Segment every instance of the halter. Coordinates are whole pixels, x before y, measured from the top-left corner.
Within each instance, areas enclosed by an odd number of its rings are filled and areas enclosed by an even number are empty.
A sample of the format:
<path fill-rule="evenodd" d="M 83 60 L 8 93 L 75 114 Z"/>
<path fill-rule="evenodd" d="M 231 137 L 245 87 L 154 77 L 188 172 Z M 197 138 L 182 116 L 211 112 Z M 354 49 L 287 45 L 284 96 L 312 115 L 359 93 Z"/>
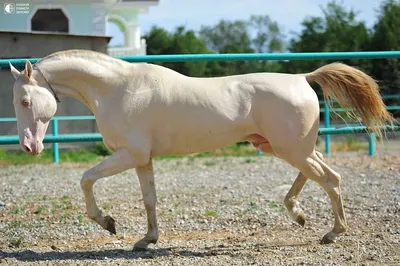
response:
<path fill-rule="evenodd" d="M 40 72 L 44 79 L 46 81 L 54 95 L 55 98 L 57 102 L 61 102 L 60 101 L 57 95 L 52 87 L 45 76 L 44 75 L 43 73 L 35 63 L 33 66 L 33 67 Z"/>

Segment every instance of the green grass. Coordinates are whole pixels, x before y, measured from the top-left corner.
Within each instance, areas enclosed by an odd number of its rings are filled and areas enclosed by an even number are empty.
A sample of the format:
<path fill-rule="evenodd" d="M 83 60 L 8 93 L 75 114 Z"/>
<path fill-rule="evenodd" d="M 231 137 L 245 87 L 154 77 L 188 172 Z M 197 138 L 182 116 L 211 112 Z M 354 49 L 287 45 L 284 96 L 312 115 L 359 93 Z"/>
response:
<path fill-rule="evenodd" d="M 20 237 L 12 239 L 11 241 L 10 239 L 9 246 L 11 248 L 20 248 L 24 246 L 24 237 L 20 236 Z"/>
<path fill-rule="evenodd" d="M 205 215 L 206 216 L 210 216 L 215 217 L 217 215 L 217 211 L 215 210 L 205 210 L 204 216 Z"/>
<path fill-rule="evenodd" d="M 216 164 L 216 162 L 214 161 L 208 161 L 204 162 L 204 165 L 207 166 L 215 166 Z"/>
<path fill-rule="evenodd" d="M 192 161 L 196 158 L 214 157 L 237 156 L 257 156 L 255 148 L 250 145 L 240 143 L 228 146 L 222 149 L 219 149 L 212 152 L 205 152 L 188 155 L 176 155 L 155 157 L 154 160 L 162 160 L 180 158 L 187 158 Z M 104 159 L 104 157 L 108 156 L 112 153 L 101 143 L 97 143 L 93 148 L 89 148 L 62 150 L 60 152 L 60 162 L 95 162 Z M 0 165 L 11 165 L 31 164 L 35 163 L 40 164 L 49 164 L 53 162 L 52 152 L 51 148 L 47 148 L 38 156 L 31 156 L 26 154 L 19 150 L 15 151 L 7 151 L 3 149 L 0 149 Z M 204 164 L 210 166 L 216 165 L 214 161 L 210 161 Z"/>
<path fill-rule="evenodd" d="M 211 159 L 213 157 L 228 157 L 232 156 L 239 157 L 258 157 L 255 147 L 247 143 L 238 143 L 210 152 L 204 152 L 187 155 L 182 155 L 160 156 L 154 158 L 154 160 L 164 160 L 180 158 L 187 158 L 189 163 L 198 158 L 210 158 L 207 162 L 203 163 L 207 166 L 213 166 L 217 163 Z M 97 162 L 112 154 L 102 143 L 97 143 L 94 147 L 90 148 L 60 150 L 60 162 L 85 163 Z M 38 164 L 49 164 L 53 162 L 52 153 L 51 148 L 47 148 L 38 156 L 31 156 L 26 154 L 19 150 L 15 151 L 7 151 L 3 149 L 0 149 L 0 166 L 5 165 Z M 368 150 L 368 144 L 359 142 L 351 136 L 344 142 L 332 142 L 331 148 L 332 152 L 339 151 L 345 151 Z M 251 158 L 247 158 L 243 163 L 250 163 L 257 162 Z M 323 150 L 322 144 L 318 138 L 317 146 L 319 146 L 319 150 Z"/>
<path fill-rule="evenodd" d="M 21 151 L 7 151 L 3 149 L 0 149 L 0 165 L 17 164 L 15 165 L 37 163 L 44 164 L 53 163 L 52 151 L 51 149 L 47 149 L 43 151 L 41 155 L 37 156 L 31 156 L 26 154 Z M 60 151 L 60 162 L 92 162 L 98 160 L 100 156 L 92 151 L 87 150 L 83 149 L 81 150 L 70 150 Z"/>

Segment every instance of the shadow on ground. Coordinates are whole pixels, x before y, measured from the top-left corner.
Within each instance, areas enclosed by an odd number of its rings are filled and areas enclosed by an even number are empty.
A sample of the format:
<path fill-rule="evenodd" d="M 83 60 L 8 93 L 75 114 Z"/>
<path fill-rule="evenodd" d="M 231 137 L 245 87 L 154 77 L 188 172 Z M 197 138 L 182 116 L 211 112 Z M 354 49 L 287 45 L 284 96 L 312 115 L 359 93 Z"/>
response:
<path fill-rule="evenodd" d="M 87 260 L 104 260 L 127 259 L 154 259 L 158 257 L 172 256 L 193 257 L 202 257 L 223 255 L 233 257 L 238 257 L 243 249 L 248 249 L 249 246 L 244 247 L 239 245 L 221 245 L 217 247 L 211 247 L 205 248 L 206 250 L 198 252 L 194 251 L 186 250 L 179 248 L 169 248 L 151 249 L 144 251 L 132 251 L 128 249 L 114 249 L 97 251 L 60 251 L 38 252 L 28 250 L 12 252 L 8 252 L 0 251 L 0 259 L 15 259 L 19 261 L 31 262 L 46 261 Z M 250 248 L 260 251 L 263 249 L 273 249 L 277 247 L 276 245 L 255 244 Z M 300 244 L 284 245 L 285 246 L 298 246 L 309 245 L 305 243 L 298 243 Z"/>

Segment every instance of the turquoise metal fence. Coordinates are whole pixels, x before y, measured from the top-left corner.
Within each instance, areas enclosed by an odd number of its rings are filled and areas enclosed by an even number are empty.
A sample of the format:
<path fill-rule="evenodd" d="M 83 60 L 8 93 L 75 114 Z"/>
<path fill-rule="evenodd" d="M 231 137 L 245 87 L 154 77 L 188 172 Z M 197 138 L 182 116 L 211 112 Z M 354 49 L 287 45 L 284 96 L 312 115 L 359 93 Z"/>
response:
<path fill-rule="evenodd" d="M 303 53 L 271 53 L 249 54 L 190 54 L 168 55 L 125 56 L 117 57 L 128 62 L 172 62 L 195 61 L 227 61 L 250 60 L 332 60 L 355 59 L 400 58 L 400 51 L 377 51 L 375 52 L 335 52 Z M 59 158 L 58 143 L 77 142 L 102 141 L 102 136 L 97 133 L 75 134 L 58 134 L 58 121 L 65 120 L 81 120 L 94 119 L 94 116 L 87 116 L 67 117 L 54 117 L 52 120 L 52 135 L 46 135 L 44 139 L 44 143 L 53 143 L 53 161 L 58 164 Z M 325 147 L 326 153 L 330 154 L 330 135 L 357 133 L 363 133 L 367 132 L 366 127 L 362 126 L 357 126 L 353 127 L 349 126 L 342 128 L 330 128 L 330 110 L 328 105 L 324 103 L 324 108 L 320 111 L 324 112 L 324 121 L 325 127 L 319 129 L 319 135 L 325 135 Z M 0 60 L 0 67 L 9 67 L 9 62 L 16 66 L 24 66 L 26 59 L 10 59 L 8 60 Z M 2 136 L 0 139 L 0 144 L 19 144 L 18 136 Z M 369 155 L 375 154 L 375 135 L 371 134 L 369 138 Z M 0 122 L 9 122 L 16 121 L 15 118 L 0 118 Z M 33 63 L 37 62 L 41 58 L 29 58 L 28 60 Z M 390 106 L 387 110 L 398 110 L 399 106 Z M 388 127 L 387 130 L 393 130 L 400 131 L 400 127 L 396 125 L 393 129 Z M 335 111 L 346 111 L 342 108 L 336 108 Z"/>
<path fill-rule="evenodd" d="M 116 57 L 128 62 L 172 62 L 205 61 L 234 61 L 257 60 L 333 60 L 356 59 L 400 58 L 400 51 L 366 51 L 364 52 L 318 52 L 296 53 L 261 53 L 215 54 L 184 54 L 162 55 L 127 56 Z M 12 59 L 4 60 L 0 60 L 0 67 L 8 67 L 9 61 L 15 66 L 23 66 L 26 59 Z M 37 62 L 41 58 L 26 58 L 32 63 Z"/>
<path fill-rule="evenodd" d="M 322 107 L 320 111 L 324 113 L 324 124 L 325 128 L 329 128 L 331 127 L 330 114 L 331 111 L 338 112 L 342 112 L 349 111 L 352 109 L 350 108 L 335 108 L 331 109 L 327 103 L 323 101 L 319 101 L 320 105 L 323 105 L 323 109 Z M 369 155 L 374 155 L 376 150 L 376 135 L 375 133 L 371 133 L 368 137 L 368 141 Z M 331 145 L 330 134 L 326 134 L 325 137 L 325 153 L 329 155 L 331 152 Z M 385 100 L 390 99 L 400 99 L 400 94 L 395 94 L 397 95 L 384 95 L 381 97 Z M 394 105 L 392 106 L 387 106 L 386 109 L 389 110 L 400 110 L 400 106 L 398 105 Z M 346 124 L 346 126 L 358 126 L 356 125 L 350 124 Z M 343 126 L 341 125 L 335 125 L 338 126 Z"/>

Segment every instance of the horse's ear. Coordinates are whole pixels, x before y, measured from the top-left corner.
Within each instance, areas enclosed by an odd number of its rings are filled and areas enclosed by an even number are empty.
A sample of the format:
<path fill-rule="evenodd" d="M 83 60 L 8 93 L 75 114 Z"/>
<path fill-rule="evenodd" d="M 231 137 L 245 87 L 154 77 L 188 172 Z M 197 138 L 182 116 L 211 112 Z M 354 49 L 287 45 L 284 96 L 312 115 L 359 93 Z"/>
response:
<path fill-rule="evenodd" d="M 29 80 L 32 74 L 32 65 L 30 61 L 28 60 L 26 60 L 25 69 L 24 73 L 26 78 Z"/>
<path fill-rule="evenodd" d="M 15 80 L 17 80 L 21 73 L 9 62 L 9 66 L 12 74 Z"/>

